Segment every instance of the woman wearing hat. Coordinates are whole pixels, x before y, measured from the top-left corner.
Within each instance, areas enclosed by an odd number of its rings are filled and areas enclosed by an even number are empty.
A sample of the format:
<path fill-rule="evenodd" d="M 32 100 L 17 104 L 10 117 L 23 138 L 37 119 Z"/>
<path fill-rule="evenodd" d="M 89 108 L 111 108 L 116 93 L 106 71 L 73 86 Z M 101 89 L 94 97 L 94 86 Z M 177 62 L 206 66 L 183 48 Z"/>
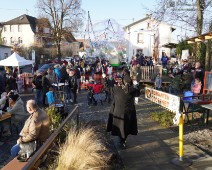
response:
<path fill-rule="evenodd" d="M 107 132 L 111 132 L 112 135 L 120 137 L 120 141 L 121 147 L 126 147 L 126 140 L 128 135 L 137 135 L 138 132 L 137 127 L 136 108 L 135 110 L 134 98 L 138 93 L 139 89 L 135 88 L 133 84 L 131 79 L 127 74 L 121 82 L 119 79 L 117 86 L 115 86 L 112 90 L 113 101 L 111 107 L 109 114 L 108 122 L 107 127 Z"/>
<path fill-rule="evenodd" d="M 24 109 L 24 104 L 18 93 L 11 91 L 11 93 L 10 91 L 8 95 L 9 101 L 9 109 L 8 107 L 7 112 L 11 114 L 12 115 L 11 120 L 11 124 L 17 128 L 18 134 L 22 128 L 21 125 L 22 127 L 23 122 L 26 118 L 28 116 Z M 6 133 L 10 133 L 8 131 L 8 129 Z"/>

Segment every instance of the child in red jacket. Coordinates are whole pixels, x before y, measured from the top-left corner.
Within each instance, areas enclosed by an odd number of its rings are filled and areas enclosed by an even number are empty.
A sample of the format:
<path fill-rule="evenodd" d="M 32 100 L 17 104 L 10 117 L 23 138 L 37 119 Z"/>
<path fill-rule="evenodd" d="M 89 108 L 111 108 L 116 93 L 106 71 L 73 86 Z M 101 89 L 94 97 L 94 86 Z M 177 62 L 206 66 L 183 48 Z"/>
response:
<path fill-rule="evenodd" d="M 96 104 L 95 102 L 96 105 L 99 100 L 102 106 L 103 104 L 101 94 L 104 87 L 104 86 L 101 82 L 97 81 L 95 82 L 93 83 L 95 84 L 89 84 L 86 86 L 91 87 L 92 87 L 95 100 L 96 100 Z"/>
<path fill-rule="evenodd" d="M 192 92 L 195 94 L 193 95 L 198 95 L 200 93 L 202 84 L 201 83 L 200 79 L 199 78 L 195 78 L 195 81 L 193 86 L 192 87 Z"/>

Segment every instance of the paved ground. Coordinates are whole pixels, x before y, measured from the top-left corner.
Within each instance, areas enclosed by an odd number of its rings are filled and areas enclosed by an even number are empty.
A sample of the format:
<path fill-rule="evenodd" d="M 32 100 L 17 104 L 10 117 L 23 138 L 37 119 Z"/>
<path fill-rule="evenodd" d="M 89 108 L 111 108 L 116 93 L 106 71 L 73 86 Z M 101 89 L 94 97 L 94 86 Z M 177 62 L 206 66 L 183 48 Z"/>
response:
<path fill-rule="evenodd" d="M 127 140 L 127 150 L 121 150 L 117 144 L 117 138 L 112 136 L 111 137 L 123 163 L 126 170 L 137 169 L 139 170 L 144 169 L 153 170 L 176 169 L 203 169 L 207 170 L 212 169 L 212 157 L 185 141 L 184 151 L 185 157 L 191 159 L 193 163 L 190 167 L 185 168 L 177 166 L 171 163 L 174 158 L 178 158 L 178 133 L 168 128 L 164 128 L 160 127 L 158 123 L 153 121 L 150 117 L 148 113 L 160 109 L 157 105 L 145 99 L 141 96 L 139 100 L 139 104 L 136 106 L 137 110 L 138 125 L 139 133 L 137 136 L 129 136 Z M 106 125 L 107 119 L 107 115 L 109 111 L 110 106 L 108 103 L 104 102 L 103 106 L 99 104 L 96 106 L 88 107 L 86 101 L 86 92 L 83 92 L 78 95 L 78 103 L 80 106 L 80 115 L 81 121 L 89 122 L 90 121 L 99 121 Z M 13 135 L 12 137 L 7 139 L 3 139 L 6 143 L 2 146 L 0 146 L 0 167 L 7 163 L 9 160 L 9 153 L 11 146 L 15 144 L 17 136 Z M 27 94 L 21 96 L 25 101 L 28 99 L 33 97 L 32 95 Z M 72 110 L 74 106 L 70 105 L 68 110 Z"/>
<path fill-rule="evenodd" d="M 148 101 L 142 97 L 140 97 L 139 102 L 137 106 L 137 113 L 139 134 L 136 136 L 130 136 L 127 140 L 127 150 L 121 150 L 117 144 L 117 138 L 113 137 L 114 143 L 115 143 L 126 170 L 130 169 L 137 170 L 146 169 L 150 170 L 179 169 L 197 169 L 206 170 L 212 169 L 212 157 L 208 155 L 193 145 L 185 141 L 184 148 L 184 153 L 185 157 L 183 158 L 188 158 L 192 161 L 192 165 L 188 167 L 180 167 L 173 164 L 171 160 L 178 158 L 178 133 L 175 132 L 167 128 L 162 128 L 158 123 L 153 121 L 150 117 L 148 113 L 156 109 L 158 105 L 151 103 L 153 102 Z"/>

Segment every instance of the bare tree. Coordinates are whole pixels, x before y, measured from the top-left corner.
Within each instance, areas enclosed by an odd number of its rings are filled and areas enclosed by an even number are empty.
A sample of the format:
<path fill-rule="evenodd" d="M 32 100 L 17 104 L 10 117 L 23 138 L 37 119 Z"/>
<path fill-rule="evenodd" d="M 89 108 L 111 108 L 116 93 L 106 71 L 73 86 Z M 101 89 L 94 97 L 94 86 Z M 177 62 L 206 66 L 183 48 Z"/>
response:
<path fill-rule="evenodd" d="M 78 30 L 78 29 L 82 24 L 82 18 L 84 14 L 84 12 L 81 7 L 81 0 L 37 0 L 37 6 L 40 10 L 40 12 L 43 16 L 48 18 L 49 20 L 51 29 L 57 50 L 58 61 L 59 60 L 60 62 L 62 56 L 61 51 L 61 42 L 67 32 L 70 32 Z"/>
<path fill-rule="evenodd" d="M 212 15 L 210 11 L 211 11 L 212 7 L 212 0 L 161 0 L 157 2 L 157 8 L 153 10 L 149 10 L 150 13 L 152 13 L 152 16 L 160 21 L 164 21 L 169 23 L 176 27 L 183 29 L 187 32 L 190 32 L 190 36 L 196 36 L 209 31 L 209 27 Z M 196 60 L 199 61 L 203 60 L 205 56 L 202 55 L 202 44 L 203 43 L 199 42 L 196 45 Z M 187 34 L 185 33 L 185 38 L 187 38 Z"/>

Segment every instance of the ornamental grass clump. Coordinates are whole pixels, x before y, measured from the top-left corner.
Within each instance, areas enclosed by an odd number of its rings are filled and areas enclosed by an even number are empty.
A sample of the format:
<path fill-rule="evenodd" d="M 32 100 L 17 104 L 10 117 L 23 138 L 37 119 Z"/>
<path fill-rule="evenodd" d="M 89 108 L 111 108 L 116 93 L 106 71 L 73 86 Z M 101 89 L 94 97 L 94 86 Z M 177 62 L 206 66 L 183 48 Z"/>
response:
<path fill-rule="evenodd" d="M 56 170 L 80 170 L 99 169 L 103 169 L 106 167 L 107 159 L 104 153 L 105 148 L 103 144 L 94 130 L 90 128 L 87 128 L 83 129 L 78 130 L 80 131 L 72 130 L 70 131 L 64 144 L 61 146 L 57 163 L 58 164 Z"/>

